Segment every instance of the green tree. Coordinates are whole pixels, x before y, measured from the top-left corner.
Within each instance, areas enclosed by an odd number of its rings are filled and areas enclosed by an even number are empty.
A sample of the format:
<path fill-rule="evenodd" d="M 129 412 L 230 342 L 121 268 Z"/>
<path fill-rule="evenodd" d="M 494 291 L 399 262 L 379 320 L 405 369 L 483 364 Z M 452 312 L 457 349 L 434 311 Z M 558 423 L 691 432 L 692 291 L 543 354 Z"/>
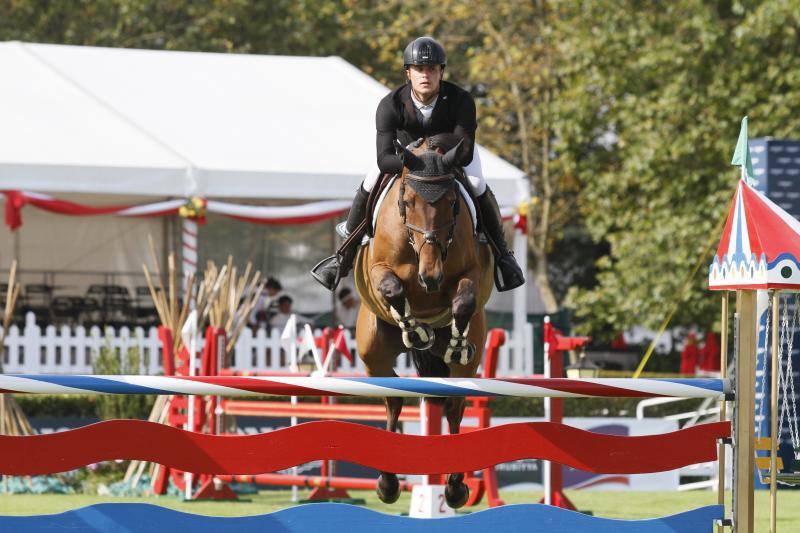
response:
<path fill-rule="evenodd" d="M 726 213 L 738 174 L 729 164 L 742 115 L 750 115 L 751 136 L 797 136 L 800 123 L 800 48 L 797 1 L 781 0 L 757 2 L 705 2 L 690 0 L 662 3 L 605 1 L 569 3 L 557 25 L 564 83 L 556 118 L 559 150 L 568 171 L 580 179 L 582 212 L 593 239 L 608 242 L 611 251 L 598 262 L 599 273 L 596 288 L 573 291 L 569 299 L 586 330 L 615 332 L 638 323 L 654 327 L 677 305 L 673 324 L 697 323 L 707 326 L 716 320 L 718 300 L 706 290 L 707 267 L 719 238 L 719 223 Z M 681 291 L 686 279 L 691 280 L 687 291 Z M 699 260 L 699 272 L 690 277 Z"/>

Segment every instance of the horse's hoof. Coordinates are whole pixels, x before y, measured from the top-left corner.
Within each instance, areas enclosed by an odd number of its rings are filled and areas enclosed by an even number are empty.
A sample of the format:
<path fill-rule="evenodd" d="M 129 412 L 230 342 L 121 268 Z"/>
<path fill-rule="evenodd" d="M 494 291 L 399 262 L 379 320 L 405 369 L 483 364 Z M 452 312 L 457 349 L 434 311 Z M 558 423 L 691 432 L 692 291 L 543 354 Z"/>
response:
<path fill-rule="evenodd" d="M 382 473 L 377 480 L 376 492 L 380 500 L 384 503 L 389 504 L 393 504 L 399 499 L 400 493 L 399 480 L 395 474 L 386 474 Z"/>
<path fill-rule="evenodd" d="M 432 327 L 423 323 L 421 323 L 412 330 L 407 333 L 408 341 L 405 343 L 407 347 L 417 350 L 422 351 L 430 349 L 435 344 L 435 333 Z"/>
<path fill-rule="evenodd" d="M 468 365 L 472 361 L 474 357 L 476 352 L 476 348 L 474 344 L 470 343 L 464 348 L 461 352 L 460 364 L 464 366 Z"/>
<path fill-rule="evenodd" d="M 462 482 L 455 485 L 448 483 L 445 488 L 445 499 L 448 506 L 454 509 L 462 508 L 466 503 L 469 497 L 469 489 L 467 485 Z"/>
<path fill-rule="evenodd" d="M 463 366 L 468 365 L 474 358 L 476 351 L 475 345 L 470 343 L 465 346 L 459 347 L 448 347 L 448 348 L 443 358 L 445 363 L 448 364 L 454 362 Z"/>

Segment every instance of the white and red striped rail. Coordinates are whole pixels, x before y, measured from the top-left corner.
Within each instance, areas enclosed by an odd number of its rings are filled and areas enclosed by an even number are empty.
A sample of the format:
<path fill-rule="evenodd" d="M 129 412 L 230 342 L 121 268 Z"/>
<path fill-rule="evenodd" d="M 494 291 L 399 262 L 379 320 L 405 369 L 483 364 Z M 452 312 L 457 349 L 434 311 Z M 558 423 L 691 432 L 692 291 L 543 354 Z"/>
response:
<path fill-rule="evenodd" d="M 579 379 L 557 378 L 388 378 L 216 376 L 173 377 L 129 375 L 0 375 L 0 392 L 63 394 L 174 394 L 232 396 L 314 396 L 395 397 L 458 397 L 465 396 L 488 397 L 669 397 L 696 398 L 720 398 L 731 391 L 730 381 L 721 379 L 638 379 L 616 378 Z"/>

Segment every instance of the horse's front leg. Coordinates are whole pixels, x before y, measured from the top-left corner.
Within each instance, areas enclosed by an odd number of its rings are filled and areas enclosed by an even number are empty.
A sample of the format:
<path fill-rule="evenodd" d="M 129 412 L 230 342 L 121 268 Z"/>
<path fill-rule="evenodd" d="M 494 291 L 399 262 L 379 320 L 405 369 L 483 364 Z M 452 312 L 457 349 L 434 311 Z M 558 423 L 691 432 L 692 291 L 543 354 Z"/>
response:
<path fill-rule="evenodd" d="M 456 293 L 452 303 L 451 336 L 443 358 L 445 363 L 455 362 L 464 366 L 469 364 L 475 356 L 476 348 L 468 339 L 470 321 L 476 310 L 476 282 L 469 277 L 464 277 L 458 282 Z"/>
<path fill-rule="evenodd" d="M 426 324 L 415 319 L 411 314 L 411 308 L 406 296 L 404 285 L 397 275 L 390 268 L 383 266 L 375 266 L 371 272 L 372 282 L 387 305 L 392 316 L 396 322 L 402 333 L 402 340 L 405 347 L 417 350 L 426 350 L 432 347 L 435 340 L 433 328 Z"/>

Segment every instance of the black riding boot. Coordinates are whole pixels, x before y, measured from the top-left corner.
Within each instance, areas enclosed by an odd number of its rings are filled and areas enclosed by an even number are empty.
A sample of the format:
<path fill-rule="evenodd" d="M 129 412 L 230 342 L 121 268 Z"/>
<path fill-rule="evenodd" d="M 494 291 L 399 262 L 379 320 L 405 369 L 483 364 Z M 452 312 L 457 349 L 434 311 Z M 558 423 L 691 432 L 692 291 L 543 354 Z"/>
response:
<path fill-rule="evenodd" d="M 487 187 L 485 193 L 477 198 L 482 220 L 483 230 L 488 238 L 495 246 L 491 246 L 495 260 L 495 266 L 494 277 L 497 290 L 501 292 L 510 290 L 518 287 L 525 283 L 524 275 L 512 252 L 508 250 L 504 234 L 500 210 L 492 191 Z"/>
<path fill-rule="evenodd" d="M 338 253 L 323 260 L 311 269 L 311 273 L 314 278 L 330 291 L 334 291 L 340 280 L 348 275 L 352 267 L 359 244 L 361 239 L 355 238 L 349 242 L 347 247 L 343 249 Z M 369 193 L 359 186 L 347 218 L 346 229 L 349 235 L 356 230 L 359 225 L 365 218 Z"/>

